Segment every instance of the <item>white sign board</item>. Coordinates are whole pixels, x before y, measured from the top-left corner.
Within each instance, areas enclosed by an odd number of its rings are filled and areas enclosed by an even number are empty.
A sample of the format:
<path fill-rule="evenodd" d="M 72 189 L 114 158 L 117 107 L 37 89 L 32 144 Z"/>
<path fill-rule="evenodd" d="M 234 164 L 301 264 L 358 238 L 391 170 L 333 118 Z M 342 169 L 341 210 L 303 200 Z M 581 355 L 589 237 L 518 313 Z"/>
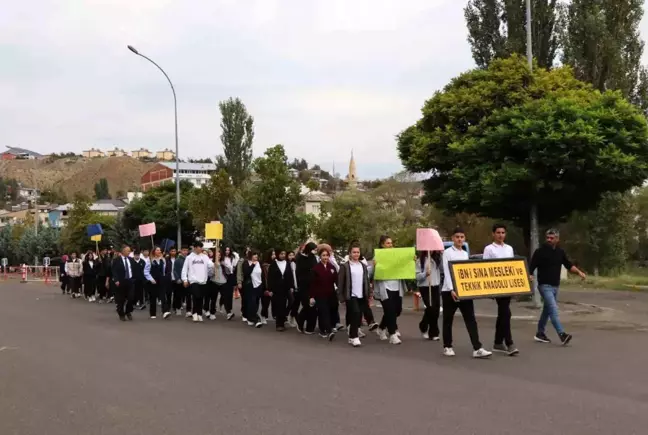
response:
<path fill-rule="evenodd" d="M 3 267 L 6 267 L 8 264 L 8 259 L 6 258 L 2 258 L 1 263 Z"/>
<path fill-rule="evenodd" d="M 46 267 L 50 265 L 50 257 L 44 257 L 43 260 L 43 265 L 46 266 Z"/>

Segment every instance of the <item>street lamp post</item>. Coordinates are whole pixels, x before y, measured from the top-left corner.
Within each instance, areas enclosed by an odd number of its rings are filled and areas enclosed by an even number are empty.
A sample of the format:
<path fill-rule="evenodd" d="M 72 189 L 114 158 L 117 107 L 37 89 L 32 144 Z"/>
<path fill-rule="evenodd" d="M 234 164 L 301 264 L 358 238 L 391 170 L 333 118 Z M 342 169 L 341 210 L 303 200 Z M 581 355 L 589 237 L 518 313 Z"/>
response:
<path fill-rule="evenodd" d="M 158 64 L 148 57 L 142 54 L 132 46 L 128 44 L 128 49 L 135 54 L 147 60 L 157 67 L 164 75 L 170 86 L 173 94 L 174 104 L 175 137 L 176 176 L 175 174 L 176 192 L 176 208 L 177 230 L 177 245 L 178 249 L 182 246 L 181 233 L 180 197 L 180 178 L 179 159 L 178 136 L 177 98 L 174 86 L 169 77 L 166 73 Z"/>

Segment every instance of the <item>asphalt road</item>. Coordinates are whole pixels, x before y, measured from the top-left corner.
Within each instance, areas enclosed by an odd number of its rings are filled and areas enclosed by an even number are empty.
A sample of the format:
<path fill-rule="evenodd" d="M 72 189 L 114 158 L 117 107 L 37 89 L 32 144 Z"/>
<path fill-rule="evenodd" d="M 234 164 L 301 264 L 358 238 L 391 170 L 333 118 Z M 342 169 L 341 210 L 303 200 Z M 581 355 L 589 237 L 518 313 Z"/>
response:
<path fill-rule="evenodd" d="M 270 327 L 258 330 L 221 318 L 198 325 L 175 317 L 171 321 L 149 320 L 144 312 L 137 312 L 134 322 L 119 322 L 112 306 L 91 304 L 61 296 L 54 287 L 0 283 L 0 435 L 225 434 L 368 434 L 372 435 L 413 434 L 570 434 L 645 434 L 648 420 L 648 335 L 639 332 L 572 329 L 574 344 L 566 348 L 532 343 L 533 327 L 527 323 L 514 323 L 514 334 L 521 353 L 517 358 L 496 355 L 490 360 L 472 360 L 468 338 L 459 316 L 455 322 L 455 359 L 442 357 L 438 343 L 420 341 L 417 334 L 418 313 L 408 313 L 399 321 L 405 343 L 393 347 L 370 336 L 358 350 L 348 346 L 343 333 L 332 344 L 314 336 L 298 335 L 294 330 L 281 334 Z M 482 341 L 490 347 L 493 330 L 492 319 L 479 319 Z"/>

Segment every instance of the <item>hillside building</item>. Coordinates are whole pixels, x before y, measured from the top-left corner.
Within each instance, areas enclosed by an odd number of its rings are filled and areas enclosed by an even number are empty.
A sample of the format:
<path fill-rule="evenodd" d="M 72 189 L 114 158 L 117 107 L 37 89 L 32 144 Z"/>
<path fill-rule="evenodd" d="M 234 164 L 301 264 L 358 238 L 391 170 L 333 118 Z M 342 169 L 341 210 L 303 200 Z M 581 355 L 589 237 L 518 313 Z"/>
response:
<path fill-rule="evenodd" d="M 13 160 L 18 159 L 31 160 L 38 159 L 44 157 L 42 154 L 31 151 L 23 148 L 13 147 L 7 146 L 7 151 L 0 154 L 0 160 Z"/>
<path fill-rule="evenodd" d="M 100 200 L 96 201 L 90 205 L 90 210 L 100 215 L 117 217 L 126 206 L 127 204 L 121 200 L 105 199 L 107 200 Z M 73 206 L 72 202 L 56 207 L 46 215 L 51 226 L 55 228 L 61 228 L 66 225 L 69 214 L 69 212 Z"/>
<path fill-rule="evenodd" d="M 141 176 L 141 190 L 144 192 L 151 188 L 156 187 L 165 183 L 171 183 L 175 182 L 176 170 L 176 164 L 168 162 L 160 162 Z M 181 181 L 183 180 L 191 182 L 195 187 L 201 187 L 207 183 L 210 179 L 212 174 L 216 171 L 216 165 L 212 163 L 211 164 L 203 163 L 179 163 L 180 170 L 179 175 Z"/>
<path fill-rule="evenodd" d="M 122 149 L 120 149 L 117 147 L 114 148 L 114 149 L 107 152 L 107 156 L 110 157 L 119 157 L 128 156 L 128 153 Z"/>
<path fill-rule="evenodd" d="M 156 152 L 156 159 L 160 160 L 161 161 L 175 161 L 176 157 L 174 152 L 168 149 L 164 149 L 166 150 Z"/>
<path fill-rule="evenodd" d="M 105 157 L 105 153 L 104 152 L 100 150 L 95 148 L 92 148 L 88 150 L 82 152 L 83 157 L 88 158 L 92 158 Z"/>
<path fill-rule="evenodd" d="M 132 152 L 132 157 L 135 158 L 140 159 L 147 158 L 151 158 L 152 154 L 149 150 L 144 148 L 140 148 L 139 150 L 136 150 Z"/>

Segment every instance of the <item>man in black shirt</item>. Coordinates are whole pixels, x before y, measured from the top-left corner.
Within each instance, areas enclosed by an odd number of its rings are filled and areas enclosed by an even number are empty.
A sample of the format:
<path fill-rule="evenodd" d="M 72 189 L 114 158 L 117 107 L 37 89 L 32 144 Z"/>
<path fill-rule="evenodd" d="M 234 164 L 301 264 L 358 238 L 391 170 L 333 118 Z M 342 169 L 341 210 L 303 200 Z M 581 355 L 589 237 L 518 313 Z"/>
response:
<path fill-rule="evenodd" d="M 564 266 L 568 271 L 574 274 L 578 274 L 583 280 L 587 276 L 569 261 L 564 250 L 558 246 L 559 240 L 559 230 L 551 229 L 546 232 L 546 243 L 535 251 L 532 257 L 530 271 L 532 274 L 537 268 L 538 272 L 538 287 L 543 300 L 543 309 L 538 323 L 537 332 L 534 338 L 537 342 L 550 343 L 550 339 L 545 335 L 546 322 L 550 319 L 559 336 L 562 344 L 566 345 L 571 341 L 572 336 L 564 331 L 559 319 L 558 312 L 557 299 L 561 276 L 562 267 Z"/>

